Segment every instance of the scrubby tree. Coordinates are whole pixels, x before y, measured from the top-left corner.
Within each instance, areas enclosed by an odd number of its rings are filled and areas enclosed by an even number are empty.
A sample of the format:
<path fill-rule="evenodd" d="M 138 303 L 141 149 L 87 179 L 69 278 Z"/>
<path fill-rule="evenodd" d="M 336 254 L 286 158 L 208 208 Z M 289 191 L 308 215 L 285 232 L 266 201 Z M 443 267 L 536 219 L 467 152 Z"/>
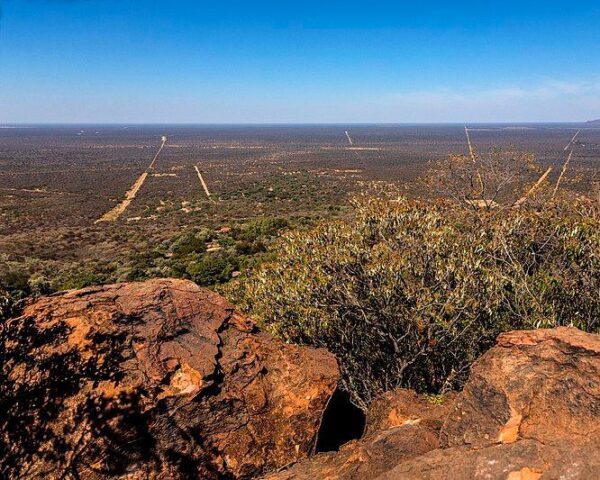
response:
<path fill-rule="evenodd" d="M 406 200 L 388 201 L 369 199 L 355 203 L 355 216 L 351 220 L 325 223 L 312 230 L 290 232 L 277 247 L 278 260 L 263 265 L 227 289 L 228 295 L 266 329 L 285 340 L 327 348 L 338 357 L 343 373 L 342 383 L 358 405 L 365 407 L 381 392 L 398 386 L 409 387 L 425 392 L 440 392 L 461 386 L 472 362 L 493 343 L 500 332 L 515 329 L 573 325 L 588 331 L 600 331 L 600 221 L 597 216 L 581 215 L 574 209 L 567 214 L 559 209 L 507 209 L 487 215 L 451 204 L 434 204 Z"/>
<path fill-rule="evenodd" d="M 432 192 L 451 199 L 463 206 L 474 210 L 506 208 L 520 205 L 526 202 L 538 202 L 546 200 L 551 196 L 551 189 L 542 188 L 548 181 L 552 168 L 543 169 L 532 154 L 521 152 L 514 149 L 493 148 L 484 154 L 480 154 L 474 150 L 471 155 L 452 155 L 442 160 L 432 162 L 425 178 L 425 182 Z"/>

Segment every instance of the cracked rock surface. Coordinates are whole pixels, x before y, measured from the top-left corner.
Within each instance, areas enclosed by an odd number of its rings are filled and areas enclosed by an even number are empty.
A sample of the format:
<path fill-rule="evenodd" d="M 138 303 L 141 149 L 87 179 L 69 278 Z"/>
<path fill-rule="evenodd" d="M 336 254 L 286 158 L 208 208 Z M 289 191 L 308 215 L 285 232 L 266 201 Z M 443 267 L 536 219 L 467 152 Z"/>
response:
<path fill-rule="evenodd" d="M 583 480 L 600 479 L 600 336 L 585 333 L 573 328 L 557 328 L 547 330 L 517 331 L 500 335 L 495 346 L 476 362 L 464 390 L 448 405 L 426 405 L 423 399 L 405 390 L 390 392 L 374 404 L 368 415 L 367 433 L 362 440 L 342 447 L 339 452 L 321 454 L 300 462 L 286 470 L 269 476 L 269 480 L 309 480 L 314 478 L 333 480 L 427 480 L 431 479 L 464 480 Z"/>
<path fill-rule="evenodd" d="M 334 357 L 323 350 L 286 345 L 255 329 L 254 325 L 218 295 L 182 280 L 154 280 L 146 282 L 95 287 L 46 297 L 27 307 L 22 316 L 0 325 L 0 413 L 0 478 L 62 478 L 105 479 L 252 478 L 308 456 L 314 445 L 322 414 L 340 376 Z"/>

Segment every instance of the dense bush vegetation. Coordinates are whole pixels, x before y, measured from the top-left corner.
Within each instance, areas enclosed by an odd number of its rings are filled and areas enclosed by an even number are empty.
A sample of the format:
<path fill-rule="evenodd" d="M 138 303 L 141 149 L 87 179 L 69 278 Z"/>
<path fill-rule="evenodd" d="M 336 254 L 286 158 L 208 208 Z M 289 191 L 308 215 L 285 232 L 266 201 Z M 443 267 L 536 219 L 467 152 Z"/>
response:
<path fill-rule="evenodd" d="M 355 219 L 348 221 L 326 223 L 308 232 L 295 231 L 286 235 L 279 246 L 277 261 L 260 265 L 254 272 L 226 289 L 230 298 L 253 316 L 267 329 L 285 340 L 325 347 L 338 356 L 343 372 L 343 383 L 359 405 L 365 406 L 380 392 L 397 386 L 412 387 L 420 391 L 437 392 L 459 386 L 467 374 L 473 360 L 492 345 L 497 335 L 504 330 L 571 325 L 590 331 L 600 330 L 600 222 L 596 214 L 559 211 L 557 207 L 540 210 L 510 209 L 477 211 L 443 204 L 427 204 L 401 199 L 397 201 L 365 200 L 356 203 Z"/>
<path fill-rule="evenodd" d="M 56 291 L 81 288 L 120 281 L 135 281 L 161 277 L 188 278 L 203 286 L 208 287 L 229 281 L 234 274 L 269 258 L 267 247 L 280 232 L 290 226 L 288 220 L 268 217 L 254 220 L 231 227 L 214 230 L 198 227 L 191 227 L 165 241 L 155 244 L 150 241 L 141 243 L 123 262 L 90 260 L 83 262 L 59 262 L 29 258 L 22 260 L 12 260 L 0 254 L 0 286 L 17 299 L 48 294 Z"/>
<path fill-rule="evenodd" d="M 289 225 L 286 220 L 275 218 L 264 218 L 251 221 L 240 226 L 213 231 L 202 229 L 184 233 L 160 245 L 149 252 L 144 250 L 140 253 L 133 256 L 126 279 L 130 281 L 159 277 L 189 278 L 201 286 L 212 286 L 229 281 L 234 273 L 245 269 L 262 260 L 267 254 L 266 246 L 278 233 Z"/>

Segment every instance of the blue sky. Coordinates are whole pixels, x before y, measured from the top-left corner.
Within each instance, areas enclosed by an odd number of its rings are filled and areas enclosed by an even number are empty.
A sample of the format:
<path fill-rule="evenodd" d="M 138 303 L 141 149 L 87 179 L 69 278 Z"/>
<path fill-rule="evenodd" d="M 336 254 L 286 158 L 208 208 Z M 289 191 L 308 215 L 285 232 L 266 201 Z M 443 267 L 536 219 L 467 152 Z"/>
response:
<path fill-rule="evenodd" d="M 558 121 L 575 121 L 600 118 L 600 1 L 412 1 L 305 1 L 49 0 L 0 0 L 3 13 L 0 29 L 0 123 L 76 122 L 143 123 L 261 123 L 284 122 L 288 123 Z"/>

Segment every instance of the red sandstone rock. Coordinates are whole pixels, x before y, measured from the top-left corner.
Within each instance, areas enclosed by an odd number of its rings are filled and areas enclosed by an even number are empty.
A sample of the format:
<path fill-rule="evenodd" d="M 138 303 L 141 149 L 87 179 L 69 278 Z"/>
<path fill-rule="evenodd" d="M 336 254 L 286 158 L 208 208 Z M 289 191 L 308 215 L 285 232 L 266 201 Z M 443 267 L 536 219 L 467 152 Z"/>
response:
<path fill-rule="evenodd" d="M 600 336 L 588 334 L 576 329 L 563 327 L 549 330 L 517 331 L 500 335 L 495 346 L 475 363 L 468 381 L 445 424 L 442 432 L 443 442 L 446 446 L 472 445 L 481 446 L 515 442 L 521 439 L 533 439 L 545 444 L 568 441 L 573 443 L 584 442 L 594 437 L 600 439 Z"/>
<path fill-rule="evenodd" d="M 293 480 L 338 479 L 352 480 L 373 479 L 410 458 L 426 453 L 439 447 L 439 432 L 452 404 L 452 394 L 442 403 L 433 403 L 411 390 L 399 389 L 385 394 L 374 402 L 367 414 L 367 424 L 364 438 L 360 441 L 355 441 L 345 445 L 337 452 L 322 453 L 285 471 L 267 478 L 282 480 Z"/>
<path fill-rule="evenodd" d="M 345 445 L 337 452 L 321 453 L 284 471 L 265 477 L 265 480 L 331 480 L 335 479 L 354 480 L 367 480 L 374 479 L 408 459 L 422 454 L 438 447 L 438 435 L 426 427 L 415 425 L 406 425 L 388 429 L 374 434 L 360 441 L 354 441 Z"/>
<path fill-rule="evenodd" d="M 474 449 L 467 446 L 437 449 L 399 464 L 379 477 L 373 477 L 379 480 L 560 480 L 564 479 L 575 480 L 588 480 L 600 478 L 600 449 L 597 442 L 591 442 L 575 447 L 567 441 L 560 445 L 547 446 L 532 440 L 524 440 L 511 444 L 503 444 Z M 585 450 L 579 450 L 580 446 Z"/>
<path fill-rule="evenodd" d="M 256 330 L 251 322 L 237 313 L 224 299 L 187 281 L 157 280 L 92 288 L 47 297 L 26 308 L 23 315 L 0 326 L 1 377 L 0 382 L 0 475 L 8 478 L 163 479 L 192 478 L 249 478 L 307 456 L 313 447 L 322 412 L 340 377 L 334 357 L 323 350 L 285 345 Z"/>
<path fill-rule="evenodd" d="M 448 414 L 451 410 L 456 394 L 452 392 L 444 396 L 429 399 L 409 389 L 398 389 L 386 393 L 372 403 L 368 413 L 366 435 L 394 427 L 408 425 L 419 425 L 426 426 L 434 431 L 439 432 Z"/>
<path fill-rule="evenodd" d="M 408 421 L 417 414 L 423 416 L 427 410 L 416 395 L 403 392 L 388 395 L 381 405 L 374 405 L 373 421 L 365 439 L 342 448 L 338 453 L 319 455 L 299 463 L 286 471 L 270 476 L 269 480 L 307 480 L 311 479 L 346 480 L 497 480 L 583 480 L 600 479 L 600 336 L 569 328 L 512 332 L 500 336 L 496 346 L 475 363 L 468 382 L 453 404 L 440 433 L 441 444 L 430 440 L 431 426 Z M 374 433 L 377 427 L 385 428 L 397 423 L 404 425 Z M 373 438 L 386 438 L 385 442 L 376 442 Z M 435 426 L 435 417 L 428 424 Z"/>

